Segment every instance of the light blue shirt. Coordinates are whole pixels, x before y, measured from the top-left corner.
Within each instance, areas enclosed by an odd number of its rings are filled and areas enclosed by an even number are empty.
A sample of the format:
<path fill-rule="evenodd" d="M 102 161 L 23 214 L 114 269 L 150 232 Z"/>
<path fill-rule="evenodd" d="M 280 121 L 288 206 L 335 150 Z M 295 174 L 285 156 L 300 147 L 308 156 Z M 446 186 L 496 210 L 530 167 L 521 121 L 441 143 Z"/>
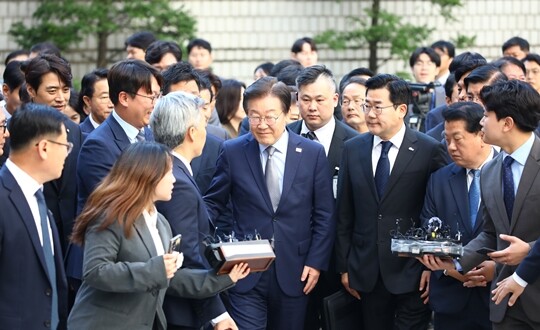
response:
<path fill-rule="evenodd" d="M 275 142 L 272 146 L 276 149 L 273 155 L 274 164 L 275 164 L 277 172 L 279 179 L 279 183 L 280 193 L 282 193 L 283 187 L 283 181 L 287 150 L 288 148 L 288 144 L 289 134 L 287 130 L 285 130 L 281 137 Z M 267 159 L 267 154 L 265 151 L 268 146 L 259 144 L 261 162 L 263 173 L 264 175 Z"/>
<path fill-rule="evenodd" d="M 136 143 L 137 139 L 136 138 L 140 131 L 140 130 L 128 123 L 124 120 L 113 110 L 111 114 L 114 118 L 119 124 L 126 134 L 129 139 L 131 143 Z"/>
<path fill-rule="evenodd" d="M 522 174 L 526 161 L 531 151 L 535 138 L 535 134 L 531 133 L 531 134 L 527 141 L 523 144 L 510 155 L 514 160 L 511 166 L 512 173 L 514 184 L 514 195 L 517 195 L 517 192 Z M 506 152 L 502 151 L 503 157 L 503 161 L 508 155 Z"/>

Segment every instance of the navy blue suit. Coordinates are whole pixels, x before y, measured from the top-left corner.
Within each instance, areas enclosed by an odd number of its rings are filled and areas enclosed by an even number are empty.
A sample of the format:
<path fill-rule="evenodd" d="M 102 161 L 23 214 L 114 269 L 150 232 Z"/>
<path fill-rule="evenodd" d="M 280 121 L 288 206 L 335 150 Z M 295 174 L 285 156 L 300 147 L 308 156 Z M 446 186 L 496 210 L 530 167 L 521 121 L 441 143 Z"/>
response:
<path fill-rule="evenodd" d="M 224 140 L 211 134 L 207 134 L 204 147 L 200 156 L 195 158 L 191 161 L 191 165 L 193 173 L 193 177 L 201 193 L 204 194 L 210 185 L 210 184 L 215 172 L 217 160 L 221 146 Z"/>
<path fill-rule="evenodd" d="M 51 286 L 47 271 L 42 245 L 39 238 L 33 215 L 20 187 L 5 165 L 0 171 L 0 299 L 0 328 L 14 330 L 39 329 L 44 328 L 46 322 L 50 322 L 52 301 Z M 54 221 L 49 221 L 52 229 L 57 285 L 59 316 L 60 320 L 59 329 L 65 329 L 67 316 L 67 287 L 61 250 L 60 239 Z M 49 212 L 49 220 L 53 220 L 53 214 Z"/>
<path fill-rule="evenodd" d="M 274 238 L 275 263 L 267 273 L 254 273 L 239 282 L 230 292 L 244 294 L 266 285 L 276 294 L 291 297 L 305 297 L 303 291 L 305 283 L 300 280 L 304 266 L 309 266 L 319 270 L 326 270 L 329 262 L 334 236 L 332 184 L 328 175 L 329 169 L 324 150 L 321 145 L 290 132 L 286 157 L 281 198 L 276 211 L 274 212 L 266 185 L 261 162 L 259 145 L 251 133 L 224 142 L 218 162 L 215 176 L 205 198 L 211 218 L 215 219 L 231 198 L 232 202 L 234 223 L 232 225 L 237 237 L 252 235 L 256 229 L 264 240 Z M 299 313 L 290 312 L 287 319 L 274 319 L 272 313 L 268 314 L 269 328 L 282 329 L 290 328 L 290 324 L 303 324 L 306 299 L 298 307 Z M 245 324 L 243 319 L 239 320 L 232 314 L 240 329 L 252 329 L 258 325 L 266 329 L 266 324 Z M 248 304 L 242 312 L 244 316 L 253 315 L 257 308 Z"/>
<path fill-rule="evenodd" d="M 540 275 L 540 240 L 537 240 L 529 254 L 525 259 L 521 262 L 516 271 L 519 276 L 529 284 L 535 282 Z"/>
<path fill-rule="evenodd" d="M 447 108 L 447 104 L 441 104 L 429 111 L 426 116 L 425 123 L 425 128 L 426 132 L 427 132 L 436 126 L 440 123 L 444 123 L 444 118 L 442 114 L 445 108 L 446 109 Z"/>
<path fill-rule="evenodd" d="M 473 228 L 469 216 L 469 207 L 466 169 L 453 163 L 433 173 L 428 183 L 424 205 L 421 215 L 422 224 L 426 227 L 428 220 L 432 217 L 438 217 L 442 220 L 444 225 L 450 226 L 452 235 L 455 235 L 458 231 L 462 234 L 461 239 L 464 246 L 482 231 L 482 208 L 479 209 L 474 227 Z M 491 324 L 489 320 L 489 303 L 490 291 L 489 286 L 470 288 L 463 287 L 462 283 L 454 278 L 443 275 L 442 271 L 436 271 L 431 273 L 430 290 L 430 304 L 435 314 L 435 328 L 440 329 L 481 329 L 491 329 Z M 439 312 L 442 318 L 439 323 Z M 448 318 L 443 316 L 450 314 Z"/>
<path fill-rule="evenodd" d="M 179 158 L 173 157 L 173 173 L 176 180 L 170 201 L 156 203 L 157 210 L 169 221 L 173 235 L 182 234 L 181 251 L 184 255 L 183 267 L 193 269 L 207 269 L 211 268 L 204 256 L 204 246 L 202 242 L 207 236 L 212 235 L 207 210 L 196 183 L 186 167 Z M 225 308 L 219 296 L 201 300 L 188 299 L 167 295 L 164 302 L 164 309 L 166 317 L 168 323 L 177 326 L 200 328 L 203 324 L 225 312 Z"/>
<path fill-rule="evenodd" d="M 88 116 L 79 126 L 81 130 L 84 134 L 90 134 L 95 129 L 90 120 L 90 116 Z"/>
<path fill-rule="evenodd" d="M 90 194 L 99 183 L 108 173 L 124 149 L 128 147 L 131 143 L 127 135 L 120 125 L 111 114 L 104 122 L 87 137 L 80 151 L 77 166 L 78 200 L 77 209 L 77 215 L 81 212 L 87 199 Z M 68 276 L 77 279 L 82 279 L 82 267 L 83 251 L 79 246 L 71 244 L 69 247 L 66 257 L 66 272 Z M 153 141 L 153 136 L 149 128 L 145 128 L 146 138 L 147 141 Z"/>

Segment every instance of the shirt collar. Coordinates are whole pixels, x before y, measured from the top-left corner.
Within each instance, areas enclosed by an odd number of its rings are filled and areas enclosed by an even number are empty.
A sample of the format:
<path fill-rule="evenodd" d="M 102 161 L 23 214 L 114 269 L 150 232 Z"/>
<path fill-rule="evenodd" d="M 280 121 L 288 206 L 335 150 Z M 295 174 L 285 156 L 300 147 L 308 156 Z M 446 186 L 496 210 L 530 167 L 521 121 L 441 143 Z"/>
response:
<path fill-rule="evenodd" d="M 143 211 L 143 214 L 145 221 L 147 224 L 149 228 L 157 228 L 157 219 L 158 213 L 155 207 L 154 207 L 152 212 L 151 214 L 146 210 Z"/>
<path fill-rule="evenodd" d="M 90 112 L 90 115 L 88 117 L 90 122 L 94 128 L 94 129 L 98 127 L 100 124 L 96 122 L 93 118 L 92 114 Z M 120 119 L 115 118 L 116 119 L 117 119 L 118 122 L 119 120 Z"/>
<path fill-rule="evenodd" d="M 193 176 L 193 172 L 190 164 L 187 159 L 178 153 L 174 151 L 172 151 L 172 155 L 181 161 L 186 167 L 191 175 L 192 176 Z"/>
<path fill-rule="evenodd" d="M 403 124 L 399 131 L 391 138 L 387 141 L 390 141 L 395 148 L 399 149 L 403 141 L 406 130 L 405 124 Z M 377 147 L 383 140 L 378 136 L 374 135 L 373 148 Z"/>
<path fill-rule="evenodd" d="M 25 196 L 29 197 L 34 196 L 38 189 L 42 189 L 44 187 L 39 183 L 27 173 L 9 159 L 5 162 L 5 165 L 11 173 Z"/>
<path fill-rule="evenodd" d="M 126 134 L 130 140 L 131 142 L 136 141 L 136 138 L 140 130 L 128 123 L 124 120 L 117 114 L 115 110 L 113 110 L 112 113 L 113 117 L 115 118 Z"/>
<path fill-rule="evenodd" d="M 8 111 L 6 107 L 6 103 L 5 100 L 1 100 L 3 101 L 0 101 L 0 103 L 2 110 L 4 113 L 6 120 L 9 120 L 11 117 L 12 116 Z"/>
<path fill-rule="evenodd" d="M 522 144 L 519 148 L 514 151 L 511 155 L 512 158 L 521 165 L 524 166 L 532 148 L 535 138 L 535 134 L 530 132 L 530 136 L 525 143 Z M 503 159 L 508 155 L 506 152 L 502 151 L 503 155 Z"/>
<path fill-rule="evenodd" d="M 289 137 L 290 136 L 286 128 L 283 133 L 279 139 L 272 145 L 276 150 L 282 153 L 287 150 L 287 146 Z M 259 143 L 260 154 L 264 152 L 268 146 Z"/>

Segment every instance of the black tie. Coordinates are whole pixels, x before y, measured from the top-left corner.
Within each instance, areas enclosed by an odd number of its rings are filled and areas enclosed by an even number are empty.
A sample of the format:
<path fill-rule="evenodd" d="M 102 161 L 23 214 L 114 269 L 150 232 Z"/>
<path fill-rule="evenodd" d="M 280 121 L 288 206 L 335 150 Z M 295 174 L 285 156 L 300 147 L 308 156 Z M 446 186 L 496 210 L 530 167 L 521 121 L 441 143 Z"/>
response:
<path fill-rule="evenodd" d="M 511 222 L 514 202 L 515 197 L 514 192 L 514 182 L 512 173 L 511 166 L 514 160 L 511 156 L 506 156 L 503 161 L 503 196 L 506 210 L 509 222 Z"/>
<path fill-rule="evenodd" d="M 390 163 L 388 157 L 388 153 L 392 144 L 390 141 L 382 141 L 381 144 L 382 148 L 381 153 L 379 160 L 377 164 L 375 175 L 375 183 L 379 198 L 381 199 L 384 193 L 385 187 L 389 177 L 390 173 Z"/>
<path fill-rule="evenodd" d="M 52 294 L 51 317 L 51 329 L 57 329 L 59 321 L 58 310 L 58 300 L 56 280 L 56 273 L 55 264 L 52 245 L 47 217 L 47 208 L 42 190 L 38 189 L 35 194 L 37 200 L 40 217 L 44 257 L 51 286 Z"/>
<path fill-rule="evenodd" d="M 309 131 L 306 133 L 301 134 L 302 136 L 311 140 L 318 141 L 318 139 L 314 132 L 313 131 Z"/>

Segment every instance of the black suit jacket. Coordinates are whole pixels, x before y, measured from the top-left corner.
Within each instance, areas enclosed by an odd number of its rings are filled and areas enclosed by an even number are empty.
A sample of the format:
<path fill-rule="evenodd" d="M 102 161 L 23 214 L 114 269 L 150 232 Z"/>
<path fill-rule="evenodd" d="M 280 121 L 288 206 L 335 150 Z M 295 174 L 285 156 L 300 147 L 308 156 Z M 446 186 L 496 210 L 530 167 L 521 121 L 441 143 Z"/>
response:
<path fill-rule="evenodd" d="M 73 149 L 66 159 L 64 165 L 62 176 L 58 179 L 44 184 L 44 194 L 46 201 L 48 207 L 54 216 L 61 240 L 62 250 L 66 252 L 69 241 L 69 235 L 71 235 L 73 224 L 76 215 L 77 205 L 77 197 L 78 191 L 76 173 L 78 156 L 83 142 L 83 136 L 78 125 L 66 118 L 64 124 L 67 130 L 67 140 L 73 144 Z"/>
<path fill-rule="evenodd" d="M 329 163 L 330 172 L 330 176 L 334 175 L 336 171 L 336 167 L 340 168 L 339 167 L 341 160 L 342 153 L 344 148 L 345 141 L 359 135 L 359 133 L 340 121 L 339 120 L 335 120 L 336 125 L 327 156 L 327 159 Z M 303 120 L 298 120 L 288 125 L 289 129 L 295 133 L 300 135 L 302 126 Z"/>
<path fill-rule="evenodd" d="M 516 271 L 519 276 L 528 283 L 534 283 L 540 275 L 540 240 L 537 240 L 529 254 L 525 259 L 521 262 Z"/>
<path fill-rule="evenodd" d="M 431 173 L 445 164 L 442 155 L 444 151 L 440 143 L 423 134 L 407 128 L 383 196 L 379 199 L 375 186 L 372 162 L 373 135 L 369 133 L 363 134 L 346 142 L 339 175 L 337 206 L 338 213 L 336 246 L 337 260 L 337 271 L 348 272 L 350 286 L 361 292 L 372 292 L 380 273 L 388 291 L 395 295 L 417 291 L 422 268 L 421 264 L 413 258 L 403 258 L 392 255 L 390 247 L 391 238 L 390 233 L 396 226 L 396 219 L 403 219 L 400 225 L 403 233 L 412 225 L 421 226 L 419 218 L 424 198 L 427 182 Z"/>
<path fill-rule="evenodd" d="M 47 271 L 42 245 L 39 238 L 35 221 L 25 197 L 19 185 L 9 170 L 4 166 L 0 171 L 0 299 L 0 329 L 40 329 L 45 327 L 43 323 L 50 321 L 51 315 L 52 297 L 50 293 L 51 286 Z M 59 236 L 54 221 L 50 221 L 53 236 L 54 256 L 55 261 L 59 316 L 60 320 L 59 329 L 65 329 L 67 316 L 67 284 L 64 270 Z M 53 220 L 52 215 L 49 211 L 49 219 Z"/>

